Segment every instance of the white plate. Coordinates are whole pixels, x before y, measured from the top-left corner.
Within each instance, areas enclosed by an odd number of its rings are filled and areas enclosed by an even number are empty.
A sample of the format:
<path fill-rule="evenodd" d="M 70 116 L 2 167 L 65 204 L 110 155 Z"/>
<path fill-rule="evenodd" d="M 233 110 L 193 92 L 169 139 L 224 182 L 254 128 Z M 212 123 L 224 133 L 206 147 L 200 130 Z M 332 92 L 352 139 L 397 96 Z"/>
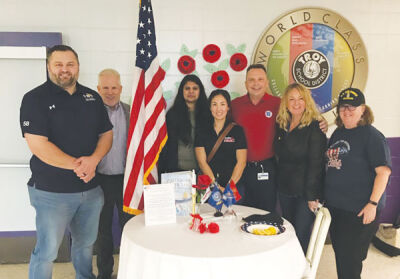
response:
<path fill-rule="evenodd" d="M 274 236 L 272 235 L 255 234 L 254 232 L 256 229 L 263 230 L 267 229 L 271 227 L 274 227 L 276 231 L 276 234 L 274 235 L 278 235 L 284 232 L 285 232 L 286 228 L 284 226 L 280 225 L 275 225 L 265 222 L 246 222 L 240 227 L 243 232 L 255 235 L 264 236 Z"/>

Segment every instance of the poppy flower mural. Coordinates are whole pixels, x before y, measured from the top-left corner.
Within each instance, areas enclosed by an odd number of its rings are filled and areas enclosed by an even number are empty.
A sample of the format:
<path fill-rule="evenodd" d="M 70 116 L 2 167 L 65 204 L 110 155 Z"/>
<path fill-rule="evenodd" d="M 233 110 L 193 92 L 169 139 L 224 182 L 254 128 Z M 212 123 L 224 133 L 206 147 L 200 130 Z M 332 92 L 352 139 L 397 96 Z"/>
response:
<path fill-rule="evenodd" d="M 245 55 L 241 53 L 236 53 L 232 55 L 230 59 L 230 67 L 235 71 L 240 71 L 244 70 L 247 66 L 247 59 Z"/>
<path fill-rule="evenodd" d="M 214 86 L 218 88 L 223 88 L 228 84 L 230 79 L 228 74 L 226 71 L 222 70 L 221 70 L 213 73 L 211 77 L 211 81 Z"/>
<path fill-rule="evenodd" d="M 197 49 L 191 51 L 188 48 L 184 43 L 181 48 L 180 53 L 181 57 L 178 60 L 177 66 L 179 71 L 183 74 L 187 75 L 188 74 L 197 74 L 195 70 L 196 70 L 196 63 L 195 58 L 198 52 Z"/>
<path fill-rule="evenodd" d="M 221 51 L 219 47 L 217 45 L 213 44 L 210 44 L 203 48 L 203 57 L 206 62 L 213 63 L 217 61 L 221 56 Z"/>
<path fill-rule="evenodd" d="M 242 44 L 237 47 L 236 47 L 231 44 L 227 44 L 226 49 L 227 49 L 227 53 L 231 56 L 230 59 L 230 67 L 235 71 L 242 71 L 246 68 L 248 63 L 247 58 L 243 53 L 246 49 L 246 45 Z"/>
<path fill-rule="evenodd" d="M 190 74 L 194 71 L 196 67 L 196 63 L 194 59 L 191 57 L 187 55 L 185 55 L 181 57 L 180 58 L 178 61 L 178 67 L 179 71 L 183 74 Z"/>

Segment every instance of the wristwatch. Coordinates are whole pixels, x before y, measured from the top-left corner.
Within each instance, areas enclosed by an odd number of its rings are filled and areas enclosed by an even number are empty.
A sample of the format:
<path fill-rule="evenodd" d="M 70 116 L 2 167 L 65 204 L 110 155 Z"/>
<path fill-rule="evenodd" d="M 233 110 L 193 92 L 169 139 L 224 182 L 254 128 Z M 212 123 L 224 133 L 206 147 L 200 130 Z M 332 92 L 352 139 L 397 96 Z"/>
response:
<path fill-rule="evenodd" d="M 377 202 L 370 200 L 367 202 L 375 206 L 379 205 L 378 204 Z"/>

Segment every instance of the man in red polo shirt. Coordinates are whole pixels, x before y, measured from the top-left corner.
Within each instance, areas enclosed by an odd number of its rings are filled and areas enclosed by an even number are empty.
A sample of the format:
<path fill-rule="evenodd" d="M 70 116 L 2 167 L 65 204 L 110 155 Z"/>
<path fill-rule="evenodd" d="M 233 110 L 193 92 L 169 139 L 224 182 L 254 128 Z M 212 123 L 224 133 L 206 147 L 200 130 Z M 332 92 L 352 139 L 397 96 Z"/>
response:
<path fill-rule="evenodd" d="M 276 185 L 275 181 L 276 171 L 273 148 L 273 142 L 275 134 L 275 122 L 280 103 L 280 98 L 267 94 L 269 89 L 267 76 L 265 67 L 259 63 L 248 66 L 245 83 L 248 94 L 232 100 L 232 111 L 234 121 L 243 127 L 246 137 L 248 147 L 247 164 L 243 178 L 243 183 L 245 186 L 245 197 L 243 203 L 246 205 L 270 211 L 275 211 L 276 203 Z"/>

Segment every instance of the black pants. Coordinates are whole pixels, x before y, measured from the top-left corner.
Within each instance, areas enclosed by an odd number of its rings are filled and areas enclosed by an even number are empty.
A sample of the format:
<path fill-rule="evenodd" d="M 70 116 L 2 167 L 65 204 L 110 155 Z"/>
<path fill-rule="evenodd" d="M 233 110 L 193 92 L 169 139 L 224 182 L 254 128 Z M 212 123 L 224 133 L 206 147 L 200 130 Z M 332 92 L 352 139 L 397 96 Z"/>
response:
<path fill-rule="evenodd" d="M 347 211 L 332 207 L 328 207 L 332 216 L 332 220 L 329 231 L 335 253 L 337 271 L 338 279 L 360 279 L 362 268 L 362 262 L 366 259 L 370 243 L 378 228 L 378 212 L 374 221 L 369 224 L 365 225 L 362 223 L 363 217 L 357 217 L 357 213 Z"/>
<path fill-rule="evenodd" d="M 100 216 L 98 237 L 96 242 L 97 258 L 97 265 L 99 274 L 98 277 L 102 279 L 111 278 L 114 263 L 113 254 L 114 247 L 113 243 L 112 226 L 113 215 L 115 206 L 117 207 L 119 216 L 119 222 L 122 230 L 126 222 L 130 219 L 130 215 L 123 212 L 123 175 L 107 175 L 97 174 L 99 183 L 104 193 L 104 205 Z"/>
<path fill-rule="evenodd" d="M 276 163 L 274 158 L 254 163 L 247 163 L 244 173 L 243 177 L 243 181 L 245 189 L 245 197 L 243 203 L 244 205 L 261 209 L 266 210 L 271 212 L 275 212 L 276 210 L 277 193 L 276 186 Z M 260 172 L 268 173 L 268 180 L 258 180 L 258 173 L 262 173 Z"/>

